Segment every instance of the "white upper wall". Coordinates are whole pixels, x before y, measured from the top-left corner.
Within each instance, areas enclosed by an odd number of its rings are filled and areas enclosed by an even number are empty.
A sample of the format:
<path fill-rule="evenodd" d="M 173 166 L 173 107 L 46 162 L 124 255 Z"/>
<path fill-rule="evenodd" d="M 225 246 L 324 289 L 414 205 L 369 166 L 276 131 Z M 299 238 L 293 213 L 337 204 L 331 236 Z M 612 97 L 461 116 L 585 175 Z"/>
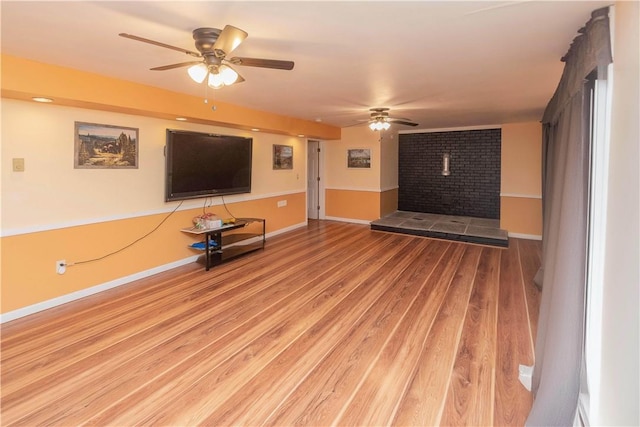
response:
<path fill-rule="evenodd" d="M 300 138 L 151 118 L 147 117 L 13 100 L 2 98 L 1 103 L 1 155 L 3 166 L 1 174 L 2 206 L 2 235 L 20 234 L 24 232 L 43 230 L 169 211 L 175 208 L 178 202 L 164 203 L 165 156 L 166 128 L 253 137 L 252 194 L 228 196 L 225 201 L 236 201 L 270 195 L 306 191 L 306 141 Z M 139 169 L 74 169 L 74 125 L 75 121 L 139 128 Z M 273 143 L 294 146 L 294 166 L 292 170 L 272 170 Z M 12 158 L 24 158 L 25 172 L 13 172 L 11 166 Z M 183 208 L 203 206 L 203 199 L 184 201 Z"/>
<path fill-rule="evenodd" d="M 639 315 L 640 289 L 639 267 L 640 263 L 640 201 L 639 148 L 640 86 L 639 82 L 640 70 L 640 3 L 636 1 L 620 1 L 615 4 L 613 74 L 613 93 L 609 167 L 604 282 L 602 336 L 602 380 L 599 391 L 600 401 L 590 403 L 598 406 L 599 417 L 589 421 L 594 425 L 640 425 L 640 319 Z"/>
<path fill-rule="evenodd" d="M 329 141 L 325 144 L 326 178 L 325 189 L 334 189 L 368 191 L 380 191 L 381 156 L 378 138 L 378 132 L 371 131 L 368 127 L 362 126 L 342 128 L 342 138 L 338 141 Z M 371 168 L 347 168 L 347 153 L 347 149 L 371 149 Z"/>

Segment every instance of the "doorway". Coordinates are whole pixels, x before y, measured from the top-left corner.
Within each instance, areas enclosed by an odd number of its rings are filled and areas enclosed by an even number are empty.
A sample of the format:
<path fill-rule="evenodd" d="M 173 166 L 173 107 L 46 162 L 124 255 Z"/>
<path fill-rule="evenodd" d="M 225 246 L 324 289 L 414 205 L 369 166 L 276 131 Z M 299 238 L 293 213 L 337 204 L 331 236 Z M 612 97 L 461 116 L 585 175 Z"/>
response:
<path fill-rule="evenodd" d="M 321 155 L 322 154 L 320 141 L 316 140 L 308 140 L 307 155 L 307 215 L 308 219 L 319 219 L 323 216 L 321 212 L 322 205 L 321 201 L 322 197 L 321 187 L 322 189 L 322 178 L 320 173 Z"/>

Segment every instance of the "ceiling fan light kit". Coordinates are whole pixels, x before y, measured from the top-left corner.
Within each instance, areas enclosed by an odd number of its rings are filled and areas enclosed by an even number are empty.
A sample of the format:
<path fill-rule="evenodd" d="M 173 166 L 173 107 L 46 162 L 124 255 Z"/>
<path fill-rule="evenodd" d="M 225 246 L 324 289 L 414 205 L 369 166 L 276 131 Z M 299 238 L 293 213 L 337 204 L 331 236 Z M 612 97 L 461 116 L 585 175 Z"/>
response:
<path fill-rule="evenodd" d="M 390 128 L 390 123 L 387 122 L 382 119 L 376 119 L 376 120 L 370 123 L 369 126 L 372 131 L 376 131 L 387 130 Z"/>
<path fill-rule="evenodd" d="M 200 83 L 204 81 L 208 74 L 208 70 L 205 64 L 198 64 L 190 67 L 187 71 L 189 75 L 195 82 Z"/>
<path fill-rule="evenodd" d="M 388 130 L 393 123 L 411 126 L 417 126 L 418 124 L 411 121 L 412 120 L 401 118 L 394 118 L 389 115 L 389 108 L 383 108 L 371 108 L 370 111 L 369 128 L 373 131 L 377 131 Z"/>
<path fill-rule="evenodd" d="M 208 86 L 214 89 L 218 89 L 224 86 L 228 86 L 234 83 L 238 80 L 239 75 L 234 70 L 224 64 L 219 67 L 210 67 L 212 68 L 208 73 Z"/>
<path fill-rule="evenodd" d="M 202 83 L 206 78 L 208 81 L 208 86 L 216 89 L 233 84 L 238 80 L 239 75 L 230 67 L 226 65 L 212 66 L 207 67 L 205 64 L 198 64 L 190 67 L 188 71 L 189 76 L 197 83 Z"/>

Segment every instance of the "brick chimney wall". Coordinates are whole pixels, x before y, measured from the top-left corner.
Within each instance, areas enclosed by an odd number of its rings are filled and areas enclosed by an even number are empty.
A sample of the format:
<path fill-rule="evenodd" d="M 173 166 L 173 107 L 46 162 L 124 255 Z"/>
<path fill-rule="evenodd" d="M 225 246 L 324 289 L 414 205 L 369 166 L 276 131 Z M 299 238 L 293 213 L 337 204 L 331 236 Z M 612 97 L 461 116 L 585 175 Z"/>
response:
<path fill-rule="evenodd" d="M 500 209 L 501 129 L 472 130 L 405 134 L 399 134 L 399 195 L 398 210 L 418 212 L 499 219 Z M 450 176 L 442 176 L 444 153 L 450 154 Z"/>

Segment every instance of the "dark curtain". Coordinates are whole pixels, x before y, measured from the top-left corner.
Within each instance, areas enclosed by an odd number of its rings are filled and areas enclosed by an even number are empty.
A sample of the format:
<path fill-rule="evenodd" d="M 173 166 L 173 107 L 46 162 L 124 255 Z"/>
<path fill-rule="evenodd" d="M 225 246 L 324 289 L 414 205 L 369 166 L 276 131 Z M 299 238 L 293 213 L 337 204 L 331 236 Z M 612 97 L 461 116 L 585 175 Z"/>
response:
<path fill-rule="evenodd" d="M 594 11 L 590 20 L 574 40 L 563 60 L 566 66 L 558 86 L 544 113 L 543 121 L 543 248 L 542 267 L 537 277 L 542 293 L 532 386 L 535 400 L 527 421 L 527 426 L 569 426 L 573 424 L 579 398 L 585 310 L 589 161 L 590 139 L 590 97 L 586 78 L 605 69 L 611 61 L 608 8 Z"/>

